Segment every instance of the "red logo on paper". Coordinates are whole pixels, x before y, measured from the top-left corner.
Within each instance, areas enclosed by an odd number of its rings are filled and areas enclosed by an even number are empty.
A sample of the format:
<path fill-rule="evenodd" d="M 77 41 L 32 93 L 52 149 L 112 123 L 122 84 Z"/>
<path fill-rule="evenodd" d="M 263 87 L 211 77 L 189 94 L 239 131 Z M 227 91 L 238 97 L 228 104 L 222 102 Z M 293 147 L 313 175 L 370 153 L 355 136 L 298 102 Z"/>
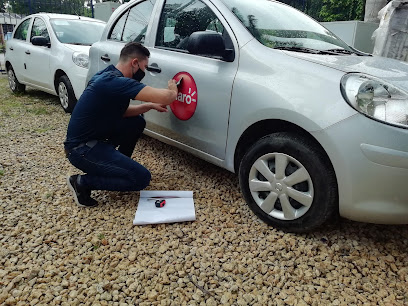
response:
<path fill-rule="evenodd" d="M 177 99 L 173 101 L 170 105 L 171 110 L 178 119 L 183 120 L 187 120 L 191 118 L 194 114 L 197 106 L 197 89 L 196 84 L 193 78 L 189 73 L 185 72 L 179 72 L 172 78 L 177 82 L 182 78 L 181 82 L 178 86 L 178 91 Z"/>

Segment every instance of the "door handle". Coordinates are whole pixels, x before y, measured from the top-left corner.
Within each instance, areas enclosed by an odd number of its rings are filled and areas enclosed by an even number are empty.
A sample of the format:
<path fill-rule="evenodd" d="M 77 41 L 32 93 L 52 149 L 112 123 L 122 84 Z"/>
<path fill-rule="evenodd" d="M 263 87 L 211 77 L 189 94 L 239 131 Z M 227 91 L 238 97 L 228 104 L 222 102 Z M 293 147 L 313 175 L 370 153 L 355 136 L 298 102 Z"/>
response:
<path fill-rule="evenodd" d="M 161 73 L 161 69 L 162 68 L 158 67 L 158 65 L 154 63 L 155 64 L 149 65 L 151 66 L 146 67 L 146 71 L 147 69 L 150 73 L 151 72 Z"/>
<path fill-rule="evenodd" d="M 109 54 L 104 54 L 106 55 L 101 56 L 101 59 L 104 61 L 109 62 L 110 60 L 109 56 L 107 55 Z"/>
<path fill-rule="evenodd" d="M 32 53 L 28 50 L 26 50 L 25 52 L 26 54 L 30 54 Z"/>
<path fill-rule="evenodd" d="M 14 48 L 13 47 L 9 47 L 10 50 L 14 50 Z"/>

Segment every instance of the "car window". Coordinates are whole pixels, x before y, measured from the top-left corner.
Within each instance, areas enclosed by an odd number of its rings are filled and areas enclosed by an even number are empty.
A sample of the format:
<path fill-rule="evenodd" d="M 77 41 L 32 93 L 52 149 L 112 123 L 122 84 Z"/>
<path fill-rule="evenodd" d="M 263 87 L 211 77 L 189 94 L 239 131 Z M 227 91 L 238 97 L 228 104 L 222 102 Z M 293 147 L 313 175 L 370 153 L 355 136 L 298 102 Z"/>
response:
<path fill-rule="evenodd" d="M 49 41 L 49 36 L 47 28 L 45 23 L 42 19 L 38 18 L 35 18 L 34 21 L 31 32 L 30 40 L 35 36 L 41 36 L 47 38 Z"/>
<path fill-rule="evenodd" d="M 125 23 L 128 16 L 129 10 L 124 14 L 120 17 L 120 18 L 116 23 L 108 38 L 108 39 L 120 41 L 122 40 L 122 36 Z"/>
<path fill-rule="evenodd" d="M 14 37 L 15 39 L 26 40 L 29 26 L 31 19 L 31 18 L 24 20 L 18 27 L 15 32 Z"/>
<path fill-rule="evenodd" d="M 228 35 L 220 21 L 207 5 L 198 0 L 167 0 L 162 11 L 160 19 L 156 42 L 156 46 L 164 47 L 181 50 L 187 50 L 187 44 L 189 36 L 196 31 L 210 31 L 217 32 L 223 35 L 223 36 Z"/>
<path fill-rule="evenodd" d="M 145 39 L 145 35 L 154 6 L 156 0 L 148 0 L 138 4 L 134 6 L 119 18 L 109 36 L 109 39 L 120 41 L 128 42 L 132 41 L 137 42 L 144 43 Z"/>
<path fill-rule="evenodd" d="M 97 21 L 80 19 L 64 19 L 56 18 L 50 20 L 51 26 L 58 40 L 62 43 L 78 45 L 83 45 L 90 46 L 101 38 L 102 33 L 105 27 L 105 23 Z"/>
<path fill-rule="evenodd" d="M 317 22 L 301 12 L 289 6 L 276 1 L 260 0 L 222 0 L 231 11 L 257 40 L 266 46 L 272 48 L 308 48 L 320 50 L 328 50 L 342 48 L 351 51 L 351 49 L 343 42 Z"/>
<path fill-rule="evenodd" d="M 123 34 L 123 41 L 128 42 L 133 41 L 143 43 L 145 39 L 145 35 L 149 22 L 150 17 L 154 6 L 154 1 L 145 1 L 135 6 L 130 10 L 129 15 L 127 19 Z"/>

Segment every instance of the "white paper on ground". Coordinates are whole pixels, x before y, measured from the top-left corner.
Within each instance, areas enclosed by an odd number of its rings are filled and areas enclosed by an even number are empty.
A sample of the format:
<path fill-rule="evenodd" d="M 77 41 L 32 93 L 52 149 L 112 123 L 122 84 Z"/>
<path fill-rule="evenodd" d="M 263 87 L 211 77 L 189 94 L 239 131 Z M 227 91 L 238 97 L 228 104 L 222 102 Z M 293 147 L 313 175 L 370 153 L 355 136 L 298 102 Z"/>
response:
<path fill-rule="evenodd" d="M 193 191 L 143 191 L 140 192 L 140 198 L 133 222 L 134 225 L 140 225 L 178 222 L 193 221 L 196 219 L 195 214 L 195 210 L 193 196 Z M 164 207 L 159 208 L 155 206 L 155 199 L 166 199 L 166 203 Z"/>

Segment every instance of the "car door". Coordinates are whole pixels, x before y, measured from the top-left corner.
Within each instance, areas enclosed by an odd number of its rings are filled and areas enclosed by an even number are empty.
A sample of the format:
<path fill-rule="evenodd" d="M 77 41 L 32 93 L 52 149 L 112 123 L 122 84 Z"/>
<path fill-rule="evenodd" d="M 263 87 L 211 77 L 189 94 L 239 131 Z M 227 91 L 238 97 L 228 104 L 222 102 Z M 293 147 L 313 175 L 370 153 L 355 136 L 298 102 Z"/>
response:
<path fill-rule="evenodd" d="M 11 40 L 7 41 L 6 58 L 10 62 L 12 66 L 16 76 L 19 82 L 25 82 L 26 70 L 25 64 L 23 60 L 25 56 L 25 52 L 29 44 L 28 40 L 30 27 L 32 18 L 26 18 L 20 23 L 14 32 L 13 36 Z"/>
<path fill-rule="evenodd" d="M 31 28 L 29 40 L 30 42 L 25 48 L 24 61 L 26 69 L 25 78 L 26 83 L 32 85 L 47 89 L 54 89 L 53 79 L 53 75 L 50 70 L 50 66 L 51 48 L 56 47 L 51 44 L 50 46 L 36 46 L 31 43 L 31 39 L 36 36 L 42 36 L 50 40 L 49 32 L 46 25 L 45 21 L 39 17 L 35 17 Z"/>
<path fill-rule="evenodd" d="M 150 21 L 156 0 L 147 0 L 145 1 L 141 1 L 136 4 L 129 7 L 121 13 L 112 25 L 105 41 L 101 41 L 94 44 L 95 49 L 91 47 L 91 52 L 96 52 L 92 50 L 97 50 L 98 54 L 97 56 L 98 60 L 98 70 L 102 70 L 111 64 L 116 65 L 119 59 L 120 52 L 126 43 L 132 41 L 143 43 L 145 42 L 145 38 L 150 26 Z M 94 58 L 94 57 L 91 53 L 91 57 Z"/>
<path fill-rule="evenodd" d="M 224 159 L 225 155 L 231 95 L 233 83 L 238 67 L 237 55 L 232 61 L 227 61 L 221 58 L 196 55 L 191 54 L 186 50 L 189 35 L 197 31 L 216 32 L 223 36 L 227 48 L 237 52 L 237 46 L 233 33 L 218 10 L 207 0 L 166 0 L 160 12 L 160 17 L 154 26 L 155 31 L 151 32 L 153 39 L 149 64 L 150 73 L 147 73 L 143 82 L 154 87 L 166 88 L 168 80 L 173 78 L 178 80 L 182 77 L 177 100 L 171 104 L 171 110 L 167 113 L 149 112 L 145 114 L 148 130 L 171 139 L 178 143 L 211 155 L 220 159 Z"/>

